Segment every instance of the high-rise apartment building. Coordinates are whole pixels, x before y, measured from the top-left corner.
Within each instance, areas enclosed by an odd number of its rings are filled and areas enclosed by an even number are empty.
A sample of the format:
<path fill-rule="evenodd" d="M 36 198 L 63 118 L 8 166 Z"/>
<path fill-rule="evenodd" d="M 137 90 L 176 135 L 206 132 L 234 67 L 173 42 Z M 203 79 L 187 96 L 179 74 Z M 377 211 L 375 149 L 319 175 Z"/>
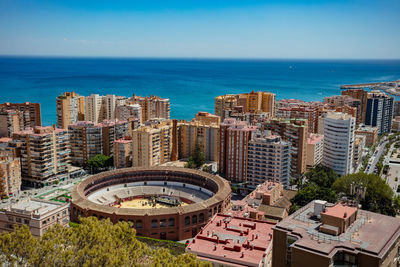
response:
<path fill-rule="evenodd" d="M 131 167 L 132 165 L 132 139 L 129 135 L 125 137 L 117 140 L 115 140 L 114 145 L 114 154 L 113 152 L 114 166 L 117 168 L 124 168 Z"/>
<path fill-rule="evenodd" d="M 247 173 L 247 168 L 248 144 L 252 136 L 252 133 L 259 128 L 255 126 L 250 126 L 245 122 L 232 119 L 225 119 L 220 128 L 219 170 L 225 177 L 227 179 L 233 182 L 238 183 L 246 182 Z"/>
<path fill-rule="evenodd" d="M 70 166 L 70 148 L 69 135 L 67 130 L 50 127 L 40 127 L 38 126 L 32 129 L 13 133 L 13 139 L 21 144 L 21 170 L 23 182 L 29 185 L 40 186 L 50 184 L 58 180 L 63 180 L 68 177 L 68 173 Z"/>
<path fill-rule="evenodd" d="M 74 92 L 65 92 L 56 98 L 57 120 L 57 127 L 60 128 L 67 129 L 68 125 L 76 122 L 85 120 L 85 96 L 80 96 Z"/>
<path fill-rule="evenodd" d="M 104 120 L 111 120 L 115 119 L 116 115 L 115 111 L 116 107 L 117 100 L 117 96 L 111 95 L 101 96 L 97 94 L 92 94 L 85 98 L 85 106 L 86 104 L 85 113 L 85 121 L 91 121 L 97 123 L 101 122 Z"/>
<path fill-rule="evenodd" d="M 211 116 L 208 116 L 204 113 L 197 114 L 195 119 L 189 122 L 183 121 L 179 122 L 178 127 L 178 144 L 179 158 L 187 158 L 193 154 L 197 142 L 199 144 L 205 156 L 206 161 L 218 161 L 219 153 L 219 132 L 220 130 L 219 117 L 208 113 Z"/>
<path fill-rule="evenodd" d="M 103 154 L 109 156 L 113 156 L 113 147 L 114 141 L 122 138 L 125 136 L 129 135 L 130 129 L 129 130 L 130 124 L 126 121 L 109 120 L 105 120 L 99 125 L 102 129 L 103 150 Z"/>
<path fill-rule="evenodd" d="M 313 168 L 318 165 L 322 162 L 323 152 L 323 135 L 317 134 L 309 134 L 307 140 L 306 164 L 308 170 L 309 169 Z"/>
<path fill-rule="evenodd" d="M 128 99 L 126 103 L 131 104 L 139 104 L 141 107 L 141 112 L 142 120 L 141 118 L 142 123 L 143 123 L 152 119 L 170 119 L 170 100 L 166 98 L 162 98 L 157 96 L 144 97 L 138 96 L 133 95 L 132 97 Z"/>
<path fill-rule="evenodd" d="M 343 90 L 341 93 L 341 95 L 346 95 L 356 99 L 360 100 L 361 120 L 360 122 L 363 123 L 365 122 L 366 118 L 367 101 L 368 97 L 368 92 L 362 89 L 346 89 L 348 90 Z"/>
<path fill-rule="evenodd" d="M 352 160 L 353 160 L 354 144 L 355 118 L 347 114 L 335 112 L 328 112 L 324 120 L 324 148 L 322 164 L 327 167 L 333 170 L 340 175 L 345 175 L 351 173 L 353 169 L 353 165 Z"/>
<path fill-rule="evenodd" d="M 377 127 L 379 131 L 379 134 L 388 133 L 391 131 L 392 126 L 393 112 L 393 108 L 394 98 L 380 91 L 373 91 L 368 94 L 367 105 L 366 109 L 365 124 L 370 126 Z"/>
<path fill-rule="evenodd" d="M 19 113 L 21 113 L 17 110 L 10 110 L 4 109 L 0 111 L 0 137 L 11 137 L 14 132 L 20 131 L 20 126 Z"/>
<path fill-rule="evenodd" d="M 91 94 L 90 96 L 86 96 L 85 99 L 85 120 L 88 121 L 95 123 L 101 122 L 103 117 L 102 112 L 102 98 L 100 95 L 96 94 Z"/>
<path fill-rule="evenodd" d="M 290 155 L 291 151 L 289 143 L 281 140 L 280 136 L 266 134 L 259 131 L 253 133 L 248 145 L 247 172 L 247 187 L 254 190 L 258 186 L 269 180 L 271 181 L 280 182 L 285 187 L 289 185 L 290 175 Z"/>
<path fill-rule="evenodd" d="M 233 110 L 233 108 L 237 106 L 237 96 L 235 95 L 223 95 L 221 96 L 217 96 L 215 99 L 215 115 L 219 116 L 221 119 L 221 121 L 224 121 L 226 117 L 225 115 L 225 111 L 228 110 Z"/>
<path fill-rule="evenodd" d="M 19 117 L 20 129 L 21 130 L 23 130 L 37 126 L 41 126 L 41 117 L 40 104 L 38 103 L 33 103 L 28 102 L 24 103 L 8 103 L 0 104 L 0 111 L 9 110 L 16 110 Z"/>
<path fill-rule="evenodd" d="M 307 143 L 308 125 L 306 119 L 286 119 L 278 118 L 276 119 L 272 119 L 264 122 L 264 128 L 272 132 L 272 134 L 281 136 L 282 140 L 289 142 L 291 145 L 291 177 L 300 177 L 306 170 L 306 159 Z"/>
<path fill-rule="evenodd" d="M 349 114 L 355 117 L 356 119 L 356 123 L 358 124 L 363 123 L 362 118 L 362 113 L 361 100 L 353 97 L 349 95 L 337 95 L 335 96 L 325 97 L 323 102 L 327 104 L 327 108 L 330 109 L 337 111 L 335 112 L 340 112 Z"/>
<path fill-rule="evenodd" d="M 123 105 L 120 105 L 116 107 L 116 119 L 121 120 L 129 121 L 132 120 L 138 120 L 139 124 L 139 126 L 142 122 L 142 109 L 140 105 L 138 104 L 127 104 Z"/>
<path fill-rule="evenodd" d="M 368 267 L 396 267 L 399 262 L 400 230 L 400 219 L 358 209 L 356 203 L 346 202 L 333 204 L 318 200 L 315 200 L 305 206 L 276 224 L 273 230 L 273 246 L 272 267 L 306 267 L 311 266 L 322 267 L 357 266 Z"/>
<path fill-rule="evenodd" d="M 308 123 L 308 131 L 311 133 L 317 133 L 318 129 L 318 121 L 319 111 L 322 107 L 309 104 L 305 103 L 307 104 L 302 103 L 302 105 L 293 105 L 281 107 L 276 109 L 276 117 L 278 118 L 295 119 L 306 119 Z"/>
<path fill-rule="evenodd" d="M 132 149 L 133 167 L 143 167 L 156 166 L 170 161 L 174 144 L 173 143 L 174 138 L 172 133 L 174 132 L 173 128 L 176 124 L 169 120 L 157 124 L 153 124 L 146 126 L 142 126 L 132 131 Z"/>
<path fill-rule="evenodd" d="M 195 120 L 205 124 L 213 124 L 220 125 L 221 120 L 219 116 L 206 112 L 198 112 L 195 116 Z"/>
<path fill-rule="evenodd" d="M 91 122 L 85 121 L 81 121 L 69 125 L 68 127 L 70 135 L 71 155 L 71 163 L 75 165 L 82 166 L 86 164 L 88 160 L 98 154 L 102 154 L 103 150 L 103 146 L 102 129 L 98 124 Z"/>
<path fill-rule="evenodd" d="M 244 113 L 266 113 L 270 117 L 274 116 L 275 110 L 275 94 L 267 92 L 257 92 L 253 91 L 249 93 L 245 93 L 234 95 L 227 95 L 217 96 L 215 99 L 215 115 L 220 116 L 222 121 L 226 118 L 230 111 L 237 107 L 242 107 Z"/>
<path fill-rule="evenodd" d="M 14 194 L 19 193 L 21 188 L 21 171 L 20 160 L 19 158 L 5 157 L 0 157 L 0 196 L 8 196 Z"/>
<path fill-rule="evenodd" d="M 70 124 L 68 128 L 70 133 L 71 155 L 71 162 L 75 165 L 82 166 L 86 164 L 90 158 L 94 157 L 95 155 L 102 154 L 109 156 L 113 156 L 113 151 L 114 141 L 122 138 L 128 135 L 129 131 L 129 123 L 125 121 L 109 121 L 105 120 L 101 123 L 95 123 L 87 121 L 83 121 L 72 124 Z"/>

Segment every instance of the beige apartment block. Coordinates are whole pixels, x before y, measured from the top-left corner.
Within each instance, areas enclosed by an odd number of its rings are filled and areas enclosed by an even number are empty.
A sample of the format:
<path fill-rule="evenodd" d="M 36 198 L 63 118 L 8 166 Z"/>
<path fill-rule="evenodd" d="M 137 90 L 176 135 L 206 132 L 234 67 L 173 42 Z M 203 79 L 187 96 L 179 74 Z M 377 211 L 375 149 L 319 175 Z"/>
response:
<path fill-rule="evenodd" d="M 314 134 L 310 133 L 312 134 L 308 134 L 307 142 L 306 163 L 307 169 L 309 169 L 313 168 L 322 162 L 323 152 L 323 137 L 325 136 L 318 134 Z"/>
<path fill-rule="evenodd" d="M 68 127 L 70 135 L 71 155 L 71 162 L 75 165 L 82 166 L 86 164 L 88 160 L 98 154 L 103 154 L 107 156 L 112 156 L 114 151 L 113 147 L 115 141 L 128 135 L 130 131 L 130 125 L 127 121 L 105 120 L 101 123 L 95 123 L 88 121 L 84 121 L 71 124 Z"/>
<path fill-rule="evenodd" d="M 199 112 L 194 120 L 190 121 L 191 122 L 181 121 L 179 124 L 178 129 L 179 158 L 187 158 L 193 154 L 196 143 L 200 145 L 205 156 L 206 161 L 218 161 L 219 153 L 219 133 L 220 129 L 219 118 L 218 116 L 203 112 Z"/>
<path fill-rule="evenodd" d="M 175 139 L 173 136 L 174 129 L 173 128 L 175 124 L 170 120 L 151 124 L 146 126 L 142 126 L 132 131 L 133 153 L 133 167 L 143 167 L 156 166 L 162 164 L 171 160 L 173 148 L 176 144 L 172 141 Z"/>
<path fill-rule="evenodd" d="M 11 195 L 20 192 L 21 186 L 21 172 L 20 159 L 18 158 L 4 157 L 0 157 L 0 196 Z"/>
<path fill-rule="evenodd" d="M 114 145 L 114 154 L 113 152 L 114 166 L 117 168 L 124 168 L 131 167 L 132 165 L 132 137 L 128 136 L 117 140 L 115 140 Z"/>
<path fill-rule="evenodd" d="M 129 121 L 134 120 L 138 120 L 139 124 L 139 126 L 142 122 L 142 109 L 140 105 L 138 104 L 123 104 L 125 105 L 121 105 L 117 106 L 116 111 L 116 119 L 121 120 Z"/>
<path fill-rule="evenodd" d="M 162 98 L 157 96 L 143 97 L 134 95 L 126 101 L 127 104 L 139 104 L 141 107 L 141 115 L 142 117 L 141 122 L 144 123 L 153 119 L 161 118 L 162 119 L 170 119 L 170 100 L 167 98 Z"/>
<path fill-rule="evenodd" d="M 65 179 L 68 175 L 70 164 L 70 148 L 69 135 L 67 130 L 55 128 L 56 127 L 39 127 L 39 126 L 32 129 L 23 131 L 15 132 L 13 135 L 13 140 L 21 144 L 21 170 L 23 179 L 28 185 L 39 186 L 46 185 L 55 181 Z"/>
<path fill-rule="evenodd" d="M 302 175 L 306 170 L 306 160 L 307 146 L 308 124 L 306 119 L 284 119 L 281 118 L 277 119 L 273 119 L 269 120 L 264 123 L 264 127 L 266 130 L 270 130 L 272 134 L 281 136 L 282 140 L 286 141 L 291 143 L 291 173 L 292 177 L 298 177 Z"/>
<path fill-rule="evenodd" d="M 8 103 L 0 104 L 0 111 L 10 110 L 14 110 L 17 111 L 20 127 L 19 125 L 20 130 L 23 130 L 35 127 L 36 126 L 41 126 L 41 115 L 40 104 L 38 103 L 32 103 L 28 102 L 22 103 L 10 103 L 6 102 Z"/>
<path fill-rule="evenodd" d="M 85 97 L 79 95 L 74 92 L 65 92 L 56 98 L 57 120 L 57 127 L 60 128 L 67 129 L 68 125 L 76 122 L 85 120 Z"/>
<path fill-rule="evenodd" d="M 5 110 L 0 111 L 0 137 L 11 137 L 14 132 L 19 131 L 20 131 L 20 126 L 19 113 L 21 113 L 17 110 L 9 110 L 5 109 Z"/>
<path fill-rule="evenodd" d="M 69 206 L 67 203 L 63 203 L 51 201 L 47 201 L 35 199 L 28 199 L 30 200 L 21 201 L 15 204 L 13 204 L 0 211 L 0 232 L 6 232 L 4 231 L 12 232 L 16 226 L 27 225 L 29 228 L 33 236 L 37 237 L 41 237 L 48 229 L 56 224 L 59 224 L 63 226 L 68 226 L 69 222 Z"/>
<path fill-rule="evenodd" d="M 269 117 L 274 116 L 275 110 L 275 99 L 276 95 L 272 93 L 259 91 L 257 92 L 253 91 L 249 93 L 245 93 L 234 95 L 231 94 L 227 95 L 217 96 L 215 99 L 215 115 L 220 116 L 222 122 L 227 118 L 227 114 L 231 111 L 238 107 L 242 107 L 244 113 L 267 113 Z"/>

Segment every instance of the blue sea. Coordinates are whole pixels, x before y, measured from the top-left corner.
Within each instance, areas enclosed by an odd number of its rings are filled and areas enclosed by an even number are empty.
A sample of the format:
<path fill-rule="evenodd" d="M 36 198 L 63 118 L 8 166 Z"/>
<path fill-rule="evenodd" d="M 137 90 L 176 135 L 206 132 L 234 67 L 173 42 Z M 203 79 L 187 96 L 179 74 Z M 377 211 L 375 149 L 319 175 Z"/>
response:
<path fill-rule="evenodd" d="M 92 93 L 131 96 L 132 94 L 145 96 L 154 95 L 169 98 L 171 102 L 171 117 L 190 120 L 199 111 L 214 112 L 214 96 L 230 93 L 248 92 L 254 90 L 270 91 L 277 94 L 277 99 L 296 98 L 308 101 L 322 100 L 326 96 L 340 94 L 340 85 L 353 83 L 376 82 L 400 79 L 400 60 L 387 61 L 381 60 L 350 61 L 346 60 L 245 60 L 145 59 L 67 58 L 0 57 L 0 102 L 40 102 L 42 110 L 42 121 L 44 125 L 54 124 L 56 120 L 55 98 L 63 91 L 74 91 L 82 95 L 88 95 Z"/>

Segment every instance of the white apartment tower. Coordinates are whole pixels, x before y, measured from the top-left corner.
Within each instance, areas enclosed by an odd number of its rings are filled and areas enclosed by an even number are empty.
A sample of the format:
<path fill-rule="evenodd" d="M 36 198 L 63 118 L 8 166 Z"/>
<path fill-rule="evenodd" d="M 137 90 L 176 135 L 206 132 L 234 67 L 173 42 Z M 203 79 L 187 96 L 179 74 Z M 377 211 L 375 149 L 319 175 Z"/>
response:
<path fill-rule="evenodd" d="M 352 172 L 353 149 L 354 141 L 355 122 L 355 118 L 348 114 L 336 112 L 328 112 L 324 120 L 324 150 L 322 164 L 330 168 L 340 175 L 345 175 Z"/>
<path fill-rule="evenodd" d="M 291 148 L 290 143 L 282 141 L 280 136 L 267 134 L 258 131 L 253 134 L 248 146 L 247 171 L 247 186 L 252 189 L 254 189 L 261 184 L 268 180 L 277 182 L 281 182 L 284 187 L 289 186 L 290 174 L 290 170 Z"/>

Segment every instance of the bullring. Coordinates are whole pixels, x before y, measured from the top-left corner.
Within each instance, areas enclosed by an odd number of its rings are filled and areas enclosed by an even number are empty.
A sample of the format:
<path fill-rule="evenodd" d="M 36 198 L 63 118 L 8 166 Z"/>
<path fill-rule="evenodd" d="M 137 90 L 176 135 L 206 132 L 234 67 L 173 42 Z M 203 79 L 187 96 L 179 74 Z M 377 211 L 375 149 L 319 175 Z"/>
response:
<path fill-rule="evenodd" d="M 217 213 L 227 211 L 230 207 L 231 188 L 228 181 L 220 177 L 197 170 L 173 167 L 140 167 L 114 170 L 94 175 L 75 186 L 71 193 L 71 217 L 72 221 L 78 221 L 80 217 L 94 216 L 100 219 L 109 218 L 112 222 L 125 221 L 131 222 L 136 231 L 137 235 L 172 240 L 182 240 L 194 237 L 199 230 Z"/>

